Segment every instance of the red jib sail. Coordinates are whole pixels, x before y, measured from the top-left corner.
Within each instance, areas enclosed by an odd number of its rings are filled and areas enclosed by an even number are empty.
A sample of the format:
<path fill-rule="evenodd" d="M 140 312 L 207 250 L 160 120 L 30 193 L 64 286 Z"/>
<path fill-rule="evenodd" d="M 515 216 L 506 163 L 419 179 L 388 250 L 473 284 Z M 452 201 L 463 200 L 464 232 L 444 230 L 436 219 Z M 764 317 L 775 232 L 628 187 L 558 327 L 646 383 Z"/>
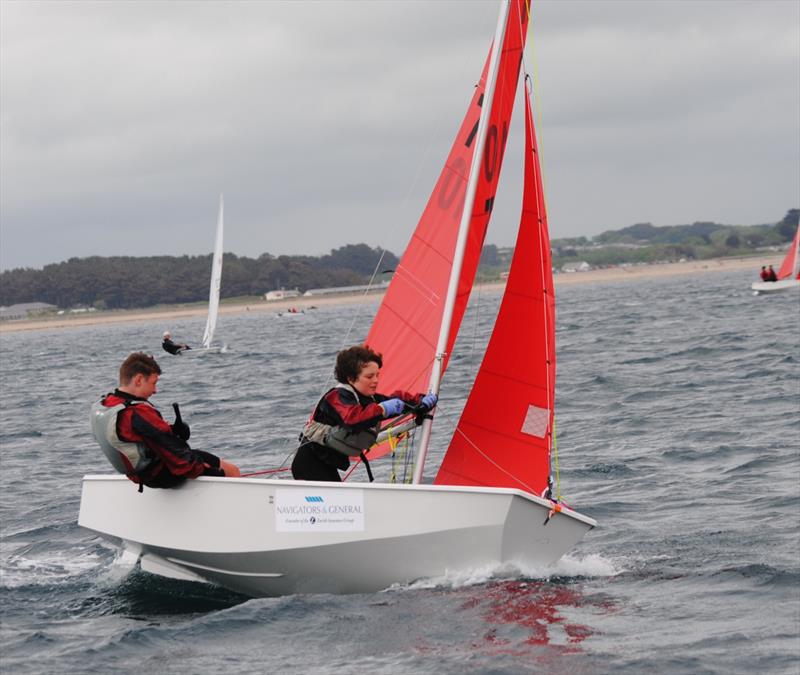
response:
<path fill-rule="evenodd" d="M 516 488 L 540 495 L 546 488 L 550 469 L 550 454 L 554 409 L 555 373 L 555 307 L 549 238 L 538 155 L 529 100 L 526 95 L 526 149 L 523 202 L 519 233 L 503 299 L 484 358 L 454 435 L 435 480 L 437 484 L 473 485 Z"/>
<path fill-rule="evenodd" d="M 384 362 L 379 387 L 383 393 L 399 388 L 413 392 L 426 392 L 429 383 L 465 197 L 465 193 L 484 93 L 489 59 L 443 169 L 409 244 L 399 263 L 366 339 L 366 344 L 383 355 Z M 447 346 L 447 354 L 451 351 L 472 287 L 495 195 L 513 108 L 528 20 L 525 0 L 513 0 L 502 44 L 497 80 L 466 250 L 458 286 L 458 294 Z M 372 448 L 371 458 L 383 454 L 379 448 Z"/>
<path fill-rule="evenodd" d="M 798 270 L 798 251 L 800 248 L 800 225 L 799 225 L 791 245 L 787 253 L 777 274 L 778 280 L 789 279 L 794 277 L 800 279 L 800 270 Z"/>

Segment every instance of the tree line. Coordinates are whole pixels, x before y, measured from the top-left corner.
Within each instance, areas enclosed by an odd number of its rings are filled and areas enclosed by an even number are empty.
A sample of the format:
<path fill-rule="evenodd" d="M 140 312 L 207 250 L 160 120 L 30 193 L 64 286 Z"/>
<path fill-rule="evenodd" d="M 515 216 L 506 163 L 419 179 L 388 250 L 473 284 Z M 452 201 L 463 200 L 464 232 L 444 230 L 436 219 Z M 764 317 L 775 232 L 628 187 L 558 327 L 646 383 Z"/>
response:
<path fill-rule="evenodd" d="M 100 309 L 124 309 L 199 302 L 207 300 L 211 266 L 211 254 L 202 256 L 102 257 L 75 258 L 39 269 L 14 269 L 0 273 L 0 305 L 45 301 L 60 308 L 93 307 Z M 551 242 L 554 267 L 580 260 L 596 266 L 681 259 L 703 259 L 751 253 L 770 246 L 782 246 L 792 239 L 800 221 L 800 210 L 791 208 L 780 222 L 765 225 L 733 226 L 707 222 L 659 227 L 645 222 L 591 237 L 556 239 Z M 381 273 L 395 269 L 399 261 L 390 251 L 361 244 L 343 246 L 323 256 L 273 256 L 266 253 L 255 259 L 224 253 L 221 299 L 261 296 L 268 291 L 284 288 L 300 290 L 366 284 L 377 269 L 379 282 L 387 278 Z M 482 250 L 478 279 L 484 281 L 496 279 L 509 267 L 513 249 L 487 245 Z"/>
<path fill-rule="evenodd" d="M 800 209 L 790 209 L 782 219 L 776 223 L 746 226 L 742 225 L 726 225 L 710 222 L 696 222 L 689 225 L 655 226 L 650 223 L 641 223 L 613 231 L 607 231 L 592 238 L 582 237 L 552 240 L 553 265 L 558 268 L 564 264 L 581 261 L 597 266 L 684 259 L 695 260 L 744 255 L 771 247 L 782 246 L 793 239 L 800 220 Z"/>
<path fill-rule="evenodd" d="M 164 256 L 132 257 L 128 256 L 75 258 L 39 269 L 22 268 L 0 272 L 0 305 L 34 302 L 46 302 L 61 308 L 92 307 L 99 309 L 125 309 L 149 307 L 161 304 L 191 303 L 207 300 L 212 258 L 211 254 L 200 256 Z M 261 296 L 268 291 L 283 288 L 303 291 L 314 288 L 367 284 L 380 260 L 379 272 L 394 269 L 399 261 L 391 252 L 361 244 L 344 246 L 322 256 L 275 256 L 264 254 L 255 259 L 224 253 L 221 298 Z M 379 273 L 378 282 L 384 278 Z"/>

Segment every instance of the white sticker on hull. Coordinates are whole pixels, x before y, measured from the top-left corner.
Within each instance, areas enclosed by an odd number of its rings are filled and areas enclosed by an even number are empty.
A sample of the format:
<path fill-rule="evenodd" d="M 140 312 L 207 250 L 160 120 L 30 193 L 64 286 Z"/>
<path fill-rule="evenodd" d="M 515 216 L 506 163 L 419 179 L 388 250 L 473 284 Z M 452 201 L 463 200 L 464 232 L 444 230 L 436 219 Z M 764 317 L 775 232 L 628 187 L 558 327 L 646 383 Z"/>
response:
<path fill-rule="evenodd" d="M 364 517 L 363 490 L 339 489 L 333 490 L 308 488 L 310 489 L 277 489 L 275 496 L 275 527 L 277 532 L 331 532 L 364 531 Z"/>

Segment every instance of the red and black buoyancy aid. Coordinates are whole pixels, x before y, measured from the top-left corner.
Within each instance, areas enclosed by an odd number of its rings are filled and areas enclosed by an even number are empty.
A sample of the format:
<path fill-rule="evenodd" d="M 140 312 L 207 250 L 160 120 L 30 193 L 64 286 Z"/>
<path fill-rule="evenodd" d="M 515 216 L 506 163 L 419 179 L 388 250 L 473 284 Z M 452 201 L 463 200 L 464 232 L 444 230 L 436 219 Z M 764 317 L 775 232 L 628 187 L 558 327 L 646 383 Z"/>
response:
<path fill-rule="evenodd" d="M 301 439 L 329 447 L 347 456 L 358 456 L 373 445 L 380 430 L 380 415 L 375 418 L 372 424 L 366 427 L 357 428 L 349 427 L 341 423 L 334 423 L 333 415 L 341 416 L 340 411 L 348 407 L 338 402 L 338 396 L 333 398 L 329 396 L 332 392 L 339 390 L 345 390 L 349 392 L 356 403 L 361 403 L 358 393 L 352 386 L 345 384 L 339 384 L 327 392 L 320 401 L 308 421 L 301 435 Z M 324 400 L 327 404 L 327 414 L 319 410 Z"/>
<path fill-rule="evenodd" d="M 105 404 L 109 396 L 114 394 L 109 394 L 92 406 L 90 419 L 93 435 L 113 467 L 120 473 L 124 474 L 131 480 L 141 486 L 144 481 L 144 475 L 147 469 L 153 464 L 154 458 L 153 454 L 143 442 L 131 442 L 122 440 L 119 436 L 118 429 L 118 414 L 129 406 L 136 405 L 142 405 L 153 406 L 149 402 L 142 400 L 119 399 L 119 403 L 109 406 Z"/>
<path fill-rule="evenodd" d="M 113 466 L 136 484 L 157 488 L 169 488 L 201 475 L 225 475 L 216 456 L 192 449 L 183 439 L 175 435 L 171 426 L 151 403 L 117 390 L 94 405 L 92 409 L 91 420 L 92 429 L 96 439 Z"/>

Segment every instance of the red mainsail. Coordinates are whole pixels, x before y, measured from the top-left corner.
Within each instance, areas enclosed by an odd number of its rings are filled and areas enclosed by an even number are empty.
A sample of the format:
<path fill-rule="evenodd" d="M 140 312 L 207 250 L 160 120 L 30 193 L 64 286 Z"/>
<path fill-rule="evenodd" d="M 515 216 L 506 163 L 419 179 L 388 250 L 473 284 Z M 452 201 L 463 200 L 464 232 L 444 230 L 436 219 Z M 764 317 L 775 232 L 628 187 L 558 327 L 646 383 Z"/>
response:
<path fill-rule="evenodd" d="M 516 488 L 540 495 L 546 488 L 550 469 L 550 455 L 554 410 L 555 372 L 555 308 L 549 237 L 538 154 L 529 99 L 526 95 L 526 148 L 523 202 L 519 233 L 503 299 L 483 361 L 451 442 L 435 480 L 437 484 L 473 485 Z"/>
<path fill-rule="evenodd" d="M 386 393 L 399 388 L 414 392 L 426 392 L 431 374 L 464 203 L 469 170 L 476 143 L 476 135 L 484 93 L 489 59 L 442 171 L 409 244 L 395 272 L 366 339 L 371 348 L 383 354 L 384 361 L 379 388 Z M 459 280 L 458 295 L 447 344 L 447 354 L 451 351 L 469 298 L 493 205 L 511 119 L 528 22 L 526 0 L 513 0 L 503 40 L 480 177 L 478 182 L 466 251 Z M 371 457 L 383 455 L 380 448 L 372 448 Z"/>
<path fill-rule="evenodd" d="M 791 245 L 787 253 L 777 274 L 778 280 L 789 279 L 794 277 L 800 279 L 800 270 L 798 270 L 798 251 L 800 248 L 800 225 L 799 225 Z"/>

